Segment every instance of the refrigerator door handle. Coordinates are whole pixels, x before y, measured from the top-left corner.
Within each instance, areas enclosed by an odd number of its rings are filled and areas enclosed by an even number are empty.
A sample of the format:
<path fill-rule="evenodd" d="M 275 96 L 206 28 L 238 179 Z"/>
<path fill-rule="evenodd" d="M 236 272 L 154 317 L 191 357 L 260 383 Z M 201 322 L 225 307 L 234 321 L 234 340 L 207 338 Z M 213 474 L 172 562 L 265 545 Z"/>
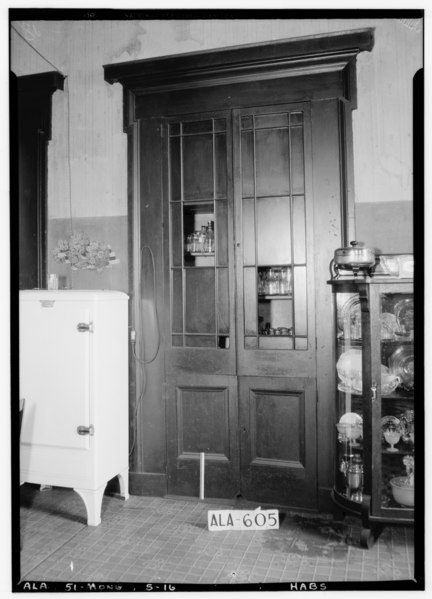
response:
<path fill-rule="evenodd" d="M 93 436 L 94 434 L 94 427 L 95 426 L 91 425 L 88 427 L 81 425 L 77 427 L 77 433 L 80 435 L 88 435 Z"/>
<path fill-rule="evenodd" d="M 88 332 L 93 333 L 94 329 L 93 326 L 93 322 L 85 323 L 82 322 L 77 324 L 77 328 L 78 332 Z"/>

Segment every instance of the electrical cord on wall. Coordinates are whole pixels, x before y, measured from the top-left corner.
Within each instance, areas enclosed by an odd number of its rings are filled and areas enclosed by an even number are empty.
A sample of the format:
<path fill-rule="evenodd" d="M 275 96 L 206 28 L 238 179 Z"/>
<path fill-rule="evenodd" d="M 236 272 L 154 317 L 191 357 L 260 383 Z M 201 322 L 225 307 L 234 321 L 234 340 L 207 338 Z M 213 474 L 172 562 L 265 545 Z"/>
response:
<path fill-rule="evenodd" d="M 133 351 L 135 359 L 141 364 L 146 365 L 152 363 L 156 358 L 158 354 L 160 346 L 160 335 L 158 315 L 156 306 L 155 297 L 156 281 L 155 264 L 153 252 L 149 246 L 143 246 L 141 249 L 140 256 L 141 256 L 139 289 L 141 290 L 142 282 L 141 277 L 143 257 L 143 251 L 146 250 L 149 252 L 151 259 L 152 264 L 153 282 L 153 294 L 152 302 L 158 336 L 156 349 L 154 354 L 151 358 L 146 360 L 143 355 L 142 357 L 139 357 L 136 352 L 136 342 L 133 342 Z M 144 338 L 143 324 L 143 319 L 141 316 L 140 321 L 140 332 L 142 341 Z"/>
<path fill-rule="evenodd" d="M 142 246 L 140 253 L 139 278 L 139 285 L 140 297 L 142 297 L 142 275 L 143 253 L 146 249 L 150 255 L 152 267 L 153 279 L 153 294 L 152 302 L 157 333 L 157 341 L 156 348 L 151 358 L 145 360 L 144 353 L 141 357 L 136 349 L 136 337 L 131 339 L 133 356 L 135 360 L 140 367 L 141 379 L 142 382 L 140 391 L 135 405 L 134 418 L 133 440 L 130 448 L 129 457 L 131 457 L 136 443 L 137 416 L 143 400 L 147 384 L 147 378 L 145 369 L 146 365 L 150 364 L 155 361 L 160 349 L 160 332 L 159 321 L 155 298 L 156 282 L 155 262 L 153 252 L 149 246 Z M 142 313 L 136 316 L 139 321 L 139 328 L 142 345 L 144 349 L 144 321 Z"/>

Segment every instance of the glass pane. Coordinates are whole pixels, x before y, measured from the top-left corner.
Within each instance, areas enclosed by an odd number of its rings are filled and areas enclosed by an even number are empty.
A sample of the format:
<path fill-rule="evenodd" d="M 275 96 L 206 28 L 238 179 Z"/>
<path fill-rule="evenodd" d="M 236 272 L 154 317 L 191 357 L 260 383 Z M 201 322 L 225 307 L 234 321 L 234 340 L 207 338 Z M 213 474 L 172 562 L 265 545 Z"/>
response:
<path fill-rule="evenodd" d="M 293 323 L 293 317 L 292 313 L 293 301 L 290 299 L 274 299 L 270 301 L 271 326 L 274 330 L 276 335 L 290 336 Z"/>
<path fill-rule="evenodd" d="M 293 303 L 292 299 L 283 298 L 279 299 L 272 299 L 267 296 L 264 298 L 260 297 L 258 305 L 258 313 L 259 329 L 260 335 L 290 337 L 292 336 L 293 318 Z"/>
<path fill-rule="evenodd" d="M 306 267 L 294 267 L 294 306 L 295 322 L 294 327 L 295 335 L 300 335 L 307 336 L 307 294 Z"/>
<path fill-rule="evenodd" d="M 213 268 L 199 267 L 201 268 L 194 268 L 186 269 L 185 273 L 186 277 L 185 282 L 186 287 L 185 291 L 186 311 L 185 331 L 188 333 L 215 333 L 215 277 Z"/>
<path fill-rule="evenodd" d="M 294 263 L 299 264 L 306 264 L 306 232 L 305 213 L 304 196 L 296 196 L 292 198 L 293 212 L 293 241 Z"/>
<path fill-rule="evenodd" d="M 171 215 L 172 237 L 172 266 L 182 266 L 183 250 L 182 218 L 182 211 L 180 203 L 176 203 L 171 205 Z"/>
<path fill-rule="evenodd" d="M 215 195 L 216 199 L 225 198 L 227 197 L 227 161 L 226 134 L 215 135 L 215 176 L 216 180 L 215 191 Z"/>
<path fill-rule="evenodd" d="M 361 312 L 359 295 L 355 293 L 345 292 L 336 294 L 337 320 L 336 364 L 338 385 L 336 422 L 337 438 L 337 462 L 336 485 L 338 492 L 349 499 L 361 502 L 363 497 L 363 483 L 361 458 L 363 454 L 363 430 L 362 421 L 363 417 L 362 377 Z"/>
<path fill-rule="evenodd" d="M 290 116 L 290 123 L 292 126 L 295 125 L 302 125 L 303 123 L 303 113 L 301 112 L 292 112 Z"/>
<path fill-rule="evenodd" d="M 170 136 L 179 135 L 180 133 L 180 123 L 176 122 L 177 123 L 171 123 L 169 127 L 169 134 Z"/>
<path fill-rule="evenodd" d="M 243 255 L 244 265 L 255 265 L 255 207 L 253 199 L 243 199 L 243 209 L 242 213 L 243 227 Z"/>
<path fill-rule="evenodd" d="M 218 335 L 229 334 L 230 330 L 229 315 L 229 272 L 227 268 L 217 269 L 218 279 Z"/>
<path fill-rule="evenodd" d="M 214 263 L 214 222 L 213 203 L 201 203 L 196 205 L 186 204 L 183 209 L 184 260 L 185 266 L 208 266 Z"/>
<path fill-rule="evenodd" d="M 253 141 L 253 131 L 242 132 L 241 141 L 241 154 L 242 176 L 242 197 L 253 197 L 255 188 L 254 183 L 254 164 Z"/>
<path fill-rule="evenodd" d="M 216 227 L 215 234 L 216 242 L 217 264 L 220 266 L 226 266 L 228 263 L 228 208 L 227 201 L 220 200 L 215 204 L 216 214 Z"/>
<path fill-rule="evenodd" d="M 290 204 L 289 197 L 281 197 L 279 198 L 261 198 L 257 200 L 257 241 L 258 265 L 278 265 L 289 264 L 291 261 Z"/>
<path fill-rule="evenodd" d="M 182 347 L 183 345 L 183 336 L 181 335 L 172 335 L 172 346 L 175 347 Z"/>
<path fill-rule="evenodd" d="M 271 296 L 267 298 L 270 299 L 275 296 L 292 296 L 292 270 L 290 266 L 279 267 L 269 266 L 258 268 L 258 294 L 261 296 Z"/>
<path fill-rule="evenodd" d="M 253 127 L 253 117 L 251 116 L 243 116 L 241 119 L 241 128 L 244 129 L 252 129 Z"/>
<path fill-rule="evenodd" d="M 213 137 L 210 135 L 195 135 L 197 136 L 183 137 L 183 153 L 184 175 L 183 181 L 184 189 L 184 200 L 186 201 L 213 198 Z"/>
<path fill-rule="evenodd" d="M 288 127 L 289 123 L 289 115 L 286 113 L 281 113 L 279 114 L 273 114 L 259 115 L 255 116 L 255 125 L 256 129 L 261 128 Z"/>
<path fill-rule="evenodd" d="M 172 270 L 172 289 L 174 301 L 172 307 L 172 333 L 183 333 L 183 304 L 182 281 L 182 270 L 178 269 Z"/>
<path fill-rule="evenodd" d="M 292 193 L 297 194 L 304 194 L 305 183 L 304 182 L 304 159 L 303 136 L 303 128 L 291 128 L 291 159 L 292 181 Z"/>
<path fill-rule="evenodd" d="M 289 168 L 289 148 L 288 129 L 281 130 L 260 130 L 256 131 L 256 144 L 255 148 L 256 156 L 256 196 L 265 196 L 288 195 L 290 191 Z"/>
<path fill-rule="evenodd" d="M 217 132 L 221 132 L 226 131 L 226 120 L 225 118 L 221 118 L 219 119 L 215 119 L 214 122 L 214 131 Z"/>
<path fill-rule="evenodd" d="M 181 201 L 181 178 L 180 174 L 181 170 L 180 163 L 180 138 L 171 138 L 169 143 L 170 151 L 170 182 L 171 186 L 170 193 L 170 201 Z"/>
<path fill-rule="evenodd" d="M 212 120 L 205 120 L 201 121 L 183 122 L 183 134 L 185 135 L 189 134 L 206 133 L 212 133 L 213 127 Z"/>
<path fill-rule="evenodd" d="M 381 449 L 382 462 L 381 475 L 381 507 L 390 508 L 413 509 L 415 504 L 414 490 L 415 450 L 415 359 L 414 336 L 414 297 L 412 293 L 380 293 L 380 309 L 379 313 L 381 340 L 381 380 L 378 385 L 378 393 L 381 389 L 381 422 L 382 426 Z"/>
<path fill-rule="evenodd" d="M 257 296 L 256 277 L 255 268 L 244 268 L 244 315 L 245 335 L 256 335 L 258 331 L 257 330 Z"/>

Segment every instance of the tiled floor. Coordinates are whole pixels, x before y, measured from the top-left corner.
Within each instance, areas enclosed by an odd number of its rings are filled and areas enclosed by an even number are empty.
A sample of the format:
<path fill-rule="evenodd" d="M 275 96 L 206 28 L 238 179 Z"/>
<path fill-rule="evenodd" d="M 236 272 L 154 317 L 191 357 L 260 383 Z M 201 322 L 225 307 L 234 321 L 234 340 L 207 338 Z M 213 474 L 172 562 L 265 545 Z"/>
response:
<path fill-rule="evenodd" d="M 228 509 L 228 504 L 190 500 L 131 496 L 127 502 L 114 495 L 104 495 L 102 510 L 102 523 L 97 527 L 88 527 L 85 522 L 85 507 L 79 496 L 71 490 L 58 488 L 42 491 L 38 486 L 25 484 L 21 488 L 21 581 L 37 581 L 142 583 L 203 584 L 234 585 L 238 584 L 355 581 L 393 581 L 412 580 L 414 576 L 414 545 L 412 528 L 386 527 L 374 546 L 367 551 L 358 546 L 359 522 L 353 518 L 344 525 L 333 523 L 328 517 L 280 512 L 281 528 L 273 531 L 209 532 L 207 528 L 207 510 Z M 243 502 L 232 505 L 237 509 L 249 509 L 257 506 Z"/>

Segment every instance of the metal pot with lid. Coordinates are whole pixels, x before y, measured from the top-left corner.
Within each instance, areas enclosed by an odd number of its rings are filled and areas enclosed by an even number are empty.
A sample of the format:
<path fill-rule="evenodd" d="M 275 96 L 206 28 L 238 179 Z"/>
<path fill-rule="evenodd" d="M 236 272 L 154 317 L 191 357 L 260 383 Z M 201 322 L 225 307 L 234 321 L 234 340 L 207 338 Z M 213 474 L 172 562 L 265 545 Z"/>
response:
<path fill-rule="evenodd" d="M 351 247 L 344 247 L 336 249 L 334 253 L 334 257 L 331 263 L 331 267 L 332 277 L 337 278 L 339 277 L 339 270 L 352 270 L 355 276 L 362 269 L 366 274 L 370 274 L 375 264 L 375 249 L 364 247 L 360 247 L 357 241 L 350 242 Z M 332 270 L 333 266 L 334 273 Z"/>

